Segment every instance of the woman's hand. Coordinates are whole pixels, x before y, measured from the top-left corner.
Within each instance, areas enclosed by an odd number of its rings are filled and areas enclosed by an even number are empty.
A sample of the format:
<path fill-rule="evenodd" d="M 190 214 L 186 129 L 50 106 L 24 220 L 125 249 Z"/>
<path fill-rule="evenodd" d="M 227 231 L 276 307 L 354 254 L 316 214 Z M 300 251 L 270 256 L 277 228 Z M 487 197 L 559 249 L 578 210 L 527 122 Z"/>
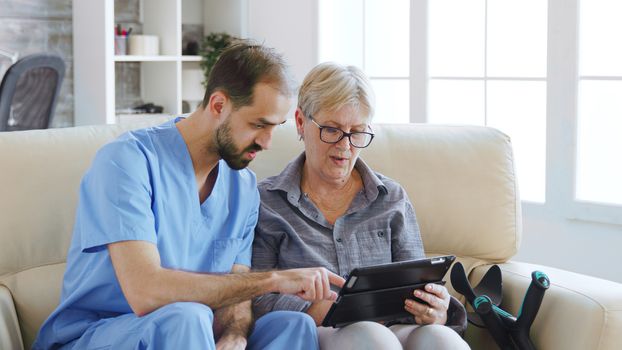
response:
<path fill-rule="evenodd" d="M 413 294 L 417 298 L 422 300 L 428 303 L 428 305 L 409 299 L 405 300 L 405 309 L 415 317 L 415 322 L 420 325 L 429 324 L 439 324 L 444 325 L 447 321 L 447 312 L 450 301 L 450 295 L 448 291 L 444 286 L 438 284 L 430 283 L 425 286 L 425 290 L 415 290 Z"/>
<path fill-rule="evenodd" d="M 333 303 L 332 301 L 317 301 L 312 303 L 310 307 L 307 309 L 306 313 L 310 315 L 314 320 L 317 326 L 321 326 L 322 323 L 325 317 Z"/>

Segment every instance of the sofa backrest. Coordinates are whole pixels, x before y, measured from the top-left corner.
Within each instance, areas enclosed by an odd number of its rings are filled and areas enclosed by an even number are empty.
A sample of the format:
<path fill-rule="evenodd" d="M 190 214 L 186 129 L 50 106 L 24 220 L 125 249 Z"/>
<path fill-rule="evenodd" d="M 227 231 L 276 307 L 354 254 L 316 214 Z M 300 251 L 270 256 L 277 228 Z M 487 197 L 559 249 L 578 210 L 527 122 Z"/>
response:
<path fill-rule="evenodd" d="M 520 243 L 520 209 L 516 186 L 511 146 L 508 137 L 493 129 L 481 127 L 414 125 L 377 125 L 373 128 L 377 136 L 370 147 L 362 152 L 363 159 L 374 169 L 400 182 L 406 189 L 414 206 L 420 224 L 427 255 L 451 254 L 459 256 L 468 269 L 482 262 L 503 262 L 515 254 Z M 11 293 L 25 346 L 29 348 L 41 324 L 58 303 L 67 250 L 70 242 L 80 181 L 98 148 L 126 130 L 156 123 L 151 121 L 146 123 L 0 133 L 0 287 L 5 286 Z M 260 179 L 279 173 L 287 163 L 302 150 L 302 143 L 297 140 L 294 124 L 290 121 L 276 130 L 270 151 L 260 153 L 251 166 Z M 6 324 L 12 320 L 0 320 Z"/>
<path fill-rule="evenodd" d="M 521 232 L 520 202 L 517 190 L 510 137 L 492 128 L 473 126 L 444 126 L 424 124 L 374 125 L 373 129 L 376 136 L 370 146 L 361 152 L 361 157 L 373 169 L 399 182 L 406 190 L 414 206 L 427 255 L 451 254 L 496 263 L 504 262 L 516 253 L 520 244 Z M 276 131 L 270 151 L 260 153 L 250 166 L 260 179 L 280 172 L 288 162 L 302 151 L 303 143 L 297 139 L 294 124 L 287 122 Z"/>

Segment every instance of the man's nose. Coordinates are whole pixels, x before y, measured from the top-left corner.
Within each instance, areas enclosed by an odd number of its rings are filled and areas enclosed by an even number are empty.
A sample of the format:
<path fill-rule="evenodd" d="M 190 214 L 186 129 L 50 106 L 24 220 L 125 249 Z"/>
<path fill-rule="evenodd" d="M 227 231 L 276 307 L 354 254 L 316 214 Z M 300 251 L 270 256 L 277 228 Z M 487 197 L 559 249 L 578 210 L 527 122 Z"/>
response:
<path fill-rule="evenodd" d="M 263 150 L 267 150 L 270 148 L 273 134 L 274 130 L 274 128 L 269 128 L 271 129 L 267 130 L 259 135 L 256 139 L 256 143 L 260 146 L 261 146 Z"/>

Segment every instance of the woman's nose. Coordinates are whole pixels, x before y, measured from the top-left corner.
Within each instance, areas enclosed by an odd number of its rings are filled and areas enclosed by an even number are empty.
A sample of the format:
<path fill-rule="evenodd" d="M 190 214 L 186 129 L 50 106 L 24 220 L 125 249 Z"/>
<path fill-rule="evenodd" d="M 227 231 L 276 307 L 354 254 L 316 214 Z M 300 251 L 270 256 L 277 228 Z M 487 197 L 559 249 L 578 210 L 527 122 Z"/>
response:
<path fill-rule="evenodd" d="M 348 136 L 344 135 L 344 137 L 339 141 L 335 144 L 339 149 L 348 150 L 351 146 L 350 140 Z"/>

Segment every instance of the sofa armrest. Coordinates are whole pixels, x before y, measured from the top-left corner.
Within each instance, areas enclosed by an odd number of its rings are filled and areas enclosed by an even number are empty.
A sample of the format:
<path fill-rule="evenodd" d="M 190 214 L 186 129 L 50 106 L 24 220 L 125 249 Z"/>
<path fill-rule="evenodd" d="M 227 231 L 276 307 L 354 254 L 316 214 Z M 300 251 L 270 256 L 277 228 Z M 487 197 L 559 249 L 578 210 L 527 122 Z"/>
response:
<path fill-rule="evenodd" d="M 4 286 L 0 284 L 0 349 L 23 350 L 23 344 L 21 334 L 17 317 L 12 297 L 9 290 Z"/>
<path fill-rule="evenodd" d="M 503 277 L 503 295 L 502 308 L 516 316 L 531 280 L 531 272 L 537 270 L 547 273 L 551 284 L 545 295 L 540 309 L 531 329 L 531 338 L 537 349 L 619 349 L 622 339 L 622 284 L 545 266 L 511 261 L 500 265 Z M 488 335 L 472 326 L 467 331 L 467 340 L 475 348 L 483 348 L 492 342 Z M 474 269 L 469 278 L 472 284 L 476 285 L 491 265 L 483 265 Z"/>

